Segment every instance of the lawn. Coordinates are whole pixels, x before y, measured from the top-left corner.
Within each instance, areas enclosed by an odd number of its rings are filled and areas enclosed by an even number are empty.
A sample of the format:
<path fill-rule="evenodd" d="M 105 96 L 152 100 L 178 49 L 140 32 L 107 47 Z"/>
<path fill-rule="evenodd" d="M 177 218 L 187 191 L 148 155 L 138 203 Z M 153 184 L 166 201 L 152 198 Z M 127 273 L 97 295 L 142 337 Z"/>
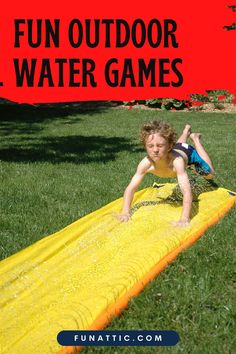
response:
<path fill-rule="evenodd" d="M 81 109 L 72 106 L 50 107 L 46 106 L 39 108 L 27 106 L 0 106 L 1 123 L 0 160 L 1 182 L 0 245 L 1 259 L 5 258 L 44 237 L 57 231 L 81 217 L 121 196 L 139 161 L 145 154 L 138 138 L 140 126 L 145 122 L 157 118 L 171 122 L 179 134 L 187 121 L 195 131 L 201 132 L 203 143 L 214 163 L 217 174 L 216 181 L 221 186 L 236 191 L 235 167 L 236 133 L 235 115 L 224 113 L 184 112 L 165 112 L 150 110 L 97 107 L 93 109 Z M 83 353 L 188 353 L 195 354 L 236 353 L 236 307 L 235 252 L 236 248 L 234 227 L 236 209 L 234 208 L 216 225 L 208 230 L 202 238 L 190 248 L 185 251 L 163 272 L 147 286 L 139 296 L 131 300 L 129 308 L 121 316 L 114 319 L 108 329 L 172 329 L 179 333 L 181 340 L 176 347 L 146 347 L 86 348 Z M 155 181 L 163 181 L 150 175 L 145 178 L 140 188 L 148 187 Z"/>

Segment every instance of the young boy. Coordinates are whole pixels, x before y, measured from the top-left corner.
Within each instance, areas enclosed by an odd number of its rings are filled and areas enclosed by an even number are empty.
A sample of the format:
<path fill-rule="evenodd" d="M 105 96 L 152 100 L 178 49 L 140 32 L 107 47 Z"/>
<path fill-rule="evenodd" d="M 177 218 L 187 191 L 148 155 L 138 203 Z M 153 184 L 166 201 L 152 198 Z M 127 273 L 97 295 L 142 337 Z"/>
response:
<path fill-rule="evenodd" d="M 172 223 L 176 226 L 189 226 L 192 199 L 192 193 L 186 169 L 187 165 L 194 164 L 197 173 L 202 174 L 207 179 L 212 179 L 214 175 L 214 170 L 213 165 L 208 155 L 204 149 L 200 141 L 201 134 L 197 133 L 191 133 L 191 126 L 187 124 L 176 143 L 176 134 L 173 128 L 168 123 L 161 121 L 155 120 L 144 125 L 141 130 L 140 138 L 147 152 L 147 156 L 141 160 L 134 175 L 131 180 L 124 193 L 122 212 L 118 217 L 121 222 L 130 220 L 130 209 L 134 194 L 146 174 L 151 173 L 160 177 L 177 177 L 178 182 L 183 196 L 183 204 L 182 213 L 179 221 Z M 189 137 L 192 139 L 195 147 L 187 144 L 186 142 Z"/>

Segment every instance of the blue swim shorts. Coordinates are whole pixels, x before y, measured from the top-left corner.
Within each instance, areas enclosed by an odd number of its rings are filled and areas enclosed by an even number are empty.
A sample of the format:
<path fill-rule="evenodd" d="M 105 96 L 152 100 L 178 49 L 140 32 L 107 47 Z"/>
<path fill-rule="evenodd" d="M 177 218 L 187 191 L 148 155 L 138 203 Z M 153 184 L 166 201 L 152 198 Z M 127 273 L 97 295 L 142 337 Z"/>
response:
<path fill-rule="evenodd" d="M 174 145 L 173 149 L 177 149 L 182 151 L 187 155 L 188 159 L 188 165 L 194 165 L 197 173 L 204 176 L 208 175 L 213 172 L 212 171 L 210 167 L 201 157 L 197 152 L 193 146 L 186 143 L 178 143 L 178 142 Z"/>

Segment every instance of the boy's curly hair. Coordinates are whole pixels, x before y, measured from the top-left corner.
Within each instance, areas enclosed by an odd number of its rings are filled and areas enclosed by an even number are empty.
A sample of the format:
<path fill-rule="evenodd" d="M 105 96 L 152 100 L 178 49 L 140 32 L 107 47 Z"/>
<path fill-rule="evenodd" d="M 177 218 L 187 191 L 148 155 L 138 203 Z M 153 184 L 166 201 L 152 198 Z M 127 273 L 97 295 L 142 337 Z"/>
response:
<path fill-rule="evenodd" d="M 171 148 L 173 147 L 177 140 L 177 135 L 174 129 L 169 123 L 163 121 L 157 120 L 155 120 L 150 122 L 143 125 L 140 132 L 140 140 L 141 142 L 144 146 L 145 148 L 146 142 L 148 137 L 153 134 L 158 133 L 164 138 L 167 140 Z"/>

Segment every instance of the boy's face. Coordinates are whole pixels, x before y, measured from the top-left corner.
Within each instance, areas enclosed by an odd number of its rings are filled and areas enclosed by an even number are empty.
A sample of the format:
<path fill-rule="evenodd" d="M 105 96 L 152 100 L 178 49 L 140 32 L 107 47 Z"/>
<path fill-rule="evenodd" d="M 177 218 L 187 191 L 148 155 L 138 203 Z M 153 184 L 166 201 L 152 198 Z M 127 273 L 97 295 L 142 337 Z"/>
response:
<path fill-rule="evenodd" d="M 156 133 L 149 135 L 146 141 L 146 143 L 145 145 L 147 153 L 152 160 L 154 161 L 158 161 L 158 160 L 167 158 L 168 152 L 169 154 L 170 149 L 169 145 L 166 139 L 162 137 L 159 133 Z"/>

